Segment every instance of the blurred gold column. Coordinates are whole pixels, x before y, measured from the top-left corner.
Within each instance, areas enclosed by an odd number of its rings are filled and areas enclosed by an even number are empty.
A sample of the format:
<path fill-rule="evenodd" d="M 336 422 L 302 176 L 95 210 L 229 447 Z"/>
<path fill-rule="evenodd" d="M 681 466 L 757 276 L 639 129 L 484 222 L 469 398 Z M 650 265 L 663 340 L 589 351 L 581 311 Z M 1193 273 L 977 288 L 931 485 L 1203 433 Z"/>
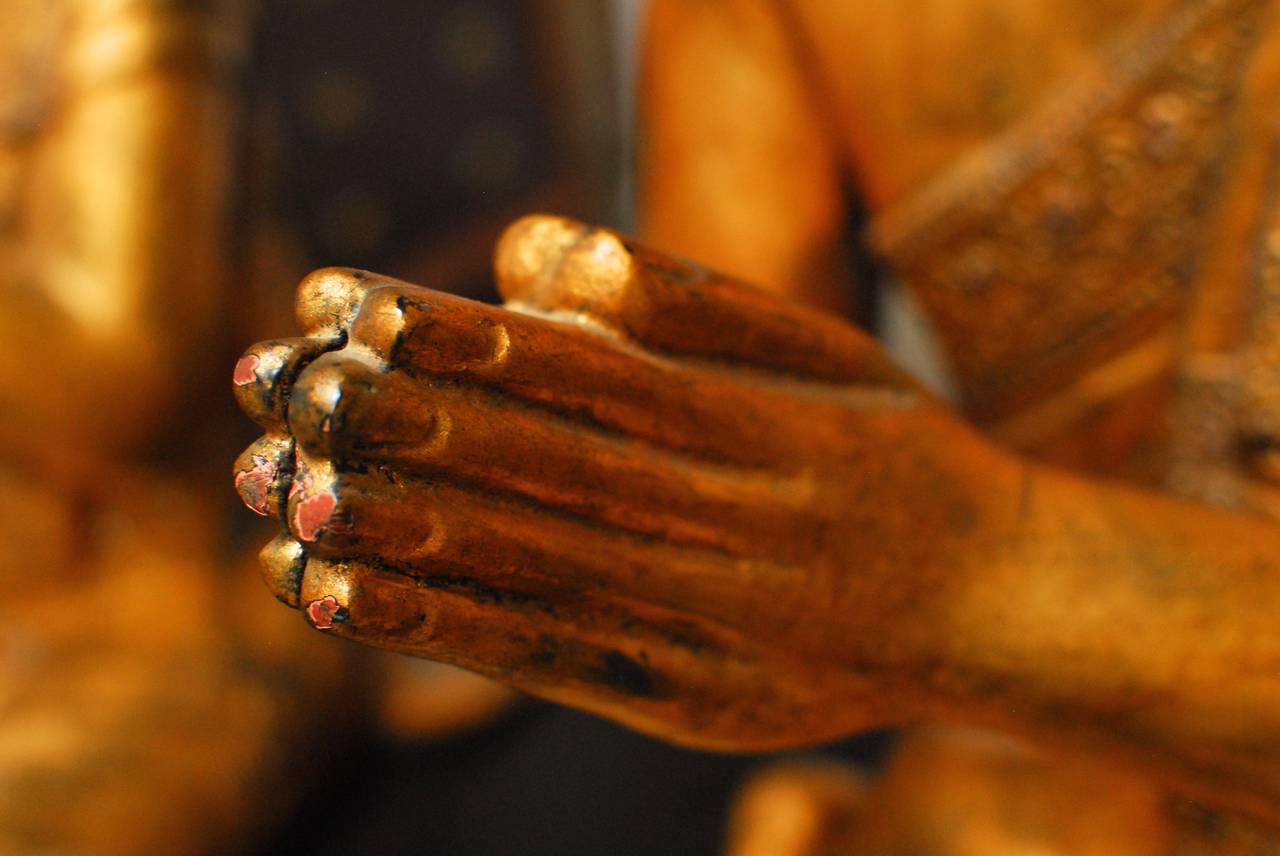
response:
<path fill-rule="evenodd" d="M 0 253 L 0 285 L 7 310 L 0 314 L 0 394 L 7 413 L 0 432 L 0 454 L 26 471 L 63 480 L 138 455 L 141 444 L 157 437 L 169 412 L 208 354 L 227 292 L 237 117 L 236 73 L 243 60 L 247 9 L 239 0 L 80 0 L 9 0 L 0 12 L 0 58 L 12 101 L 28 90 L 40 96 L 9 108 L 0 140 L 4 200 Z"/>

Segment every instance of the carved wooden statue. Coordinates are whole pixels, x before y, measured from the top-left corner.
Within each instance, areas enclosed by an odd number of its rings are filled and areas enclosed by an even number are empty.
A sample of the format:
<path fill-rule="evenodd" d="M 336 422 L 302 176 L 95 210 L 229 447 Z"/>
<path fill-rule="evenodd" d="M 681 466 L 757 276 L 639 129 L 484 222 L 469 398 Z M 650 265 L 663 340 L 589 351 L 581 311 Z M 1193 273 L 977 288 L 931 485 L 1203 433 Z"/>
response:
<path fill-rule="evenodd" d="M 762 291 L 615 234 L 553 217 L 530 217 L 510 227 L 496 253 L 500 310 L 353 270 L 321 270 L 302 283 L 297 304 L 304 337 L 255 345 L 235 366 L 236 395 L 268 433 L 238 461 L 235 480 L 246 503 L 288 529 L 263 553 L 269 586 L 321 631 L 457 664 L 680 742 L 729 749 L 808 745 L 878 724 L 927 720 L 987 727 L 1118 761 L 1202 802 L 1273 824 L 1280 820 L 1280 531 L 1275 522 L 1276 357 L 1276 157 L 1280 24 L 1267 0 L 1146 0 L 1020 4 L 999 0 L 790 4 L 757 0 L 691 4 L 658 1 L 648 31 L 643 233 L 650 243 L 762 284 Z M 955 370 L 960 402 L 953 408 L 923 389 L 851 325 L 795 302 L 848 310 L 845 179 L 854 181 L 871 214 L 866 239 L 927 310 Z"/>

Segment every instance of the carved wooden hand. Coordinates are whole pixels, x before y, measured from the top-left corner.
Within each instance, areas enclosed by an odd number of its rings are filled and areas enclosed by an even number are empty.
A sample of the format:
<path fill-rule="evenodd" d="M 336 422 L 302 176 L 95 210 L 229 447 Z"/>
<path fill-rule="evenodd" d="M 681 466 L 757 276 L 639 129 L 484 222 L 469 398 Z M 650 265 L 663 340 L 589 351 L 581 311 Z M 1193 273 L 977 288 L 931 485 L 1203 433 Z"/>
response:
<path fill-rule="evenodd" d="M 290 533 L 267 550 L 270 582 L 280 598 L 303 609 L 313 625 L 356 640 L 460 664 L 678 740 L 717 746 L 762 746 L 819 740 L 901 715 L 916 651 L 909 633 L 942 578 L 963 561 L 1000 485 L 1015 486 L 1012 468 L 885 359 L 873 342 L 850 327 L 628 243 L 612 233 L 552 218 L 528 218 L 511 228 L 499 248 L 497 268 L 508 306 L 503 310 L 355 271 L 320 271 L 302 284 L 299 307 L 307 338 L 257 345 L 237 365 L 240 401 L 270 432 L 237 463 L 237 484 L 251 508 L 280 516 Z"/>
<path fill-rule="evenodd" d="M 990 446 L 887 361 L 871 340 L 842 323 L 570 221 L 537 216 L 513 225 L 498 248 L 497 273 L 508 307 L 494 308 L 364 273 L 331 269 L 311 275 L 300 288 L 299 315 L 307 337 L 256 345 L 237 364 L 234 381 L 242 406 L 269 431 L 236 465 L 236 483 L 250 508 L 278 517 L 289 530 L 264 551 L 269 585 L 319 629 L 369 644 L 451 662 L 680 742 L 720 748 L 758 748 L 817 742 L 879 723 L 931 719 L 993 726 L 1127 758 L 1210 800 L 1274 818 L 1280 797 L 1280 572 L 1280 533 L 1274 525 L 1029 465 Z"/>

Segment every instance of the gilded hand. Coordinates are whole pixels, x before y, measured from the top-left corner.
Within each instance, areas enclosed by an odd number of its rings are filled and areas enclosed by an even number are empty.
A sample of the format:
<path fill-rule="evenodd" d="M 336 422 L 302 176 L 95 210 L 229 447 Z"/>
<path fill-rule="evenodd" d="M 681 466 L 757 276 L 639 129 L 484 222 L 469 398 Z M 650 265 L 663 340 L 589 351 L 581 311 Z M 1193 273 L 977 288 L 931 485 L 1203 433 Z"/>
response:
<path fill-rule="evenodd" d="M 497 249 L 497 276 L 507 307 L 496 308 L 357 271 L 321 270 L 302 283 L 298 302 L 306 338 L 259 344 L 237 364 L 235 387 L 245 409 L 270 431 L 237 463 L 237 483 L 251 508 L 278 516 L 289 531 L 265 551 L 269 582 L 280 599 L 304 610 L 319 629 L 377 646 L 448 661 L 683 742 L 727 747 L 770 746 L 817 740 L 920 712 L 919 662 L 929 659 L 929 614 L 985 532 L 994 507 L 1012 505 L 1020 473 L 888 361 L 870 339 L 843 323 L 638 246 L 611 232 L 549 217 L 529 217 L 510 228 Z"/>

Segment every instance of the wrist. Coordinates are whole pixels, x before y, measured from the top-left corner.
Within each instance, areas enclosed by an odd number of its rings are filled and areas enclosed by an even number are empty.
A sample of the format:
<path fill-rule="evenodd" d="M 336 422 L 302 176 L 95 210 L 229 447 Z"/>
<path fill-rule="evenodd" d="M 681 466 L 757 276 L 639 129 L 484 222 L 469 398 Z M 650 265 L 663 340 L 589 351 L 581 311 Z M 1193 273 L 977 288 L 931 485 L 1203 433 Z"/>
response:
<path fill-rule="evenodd" d="M 946 610 L 938 610 L 932 639 L 938 666 L 927 689 L 934 714 L 1111 756 L 1142 767 L 1173 785 L 1209 799 L 1258 809 L 1258 794 L 1280 795 L 1280 781 L 1258 759 L 1272 754 L 1280 716 L 1280 688 L 1267 664 L 1280 662 L 1280 635 L 1273 618 L 1280 606 L 1280 578 L 1263 570 L 1280 548 L 1280 526 L 1121 486 L 1091 481 L 1045 467 L 1029 466 L 1017 521 L 987 562 L 974 565 L 965 585 L 951 590 Z"/>

